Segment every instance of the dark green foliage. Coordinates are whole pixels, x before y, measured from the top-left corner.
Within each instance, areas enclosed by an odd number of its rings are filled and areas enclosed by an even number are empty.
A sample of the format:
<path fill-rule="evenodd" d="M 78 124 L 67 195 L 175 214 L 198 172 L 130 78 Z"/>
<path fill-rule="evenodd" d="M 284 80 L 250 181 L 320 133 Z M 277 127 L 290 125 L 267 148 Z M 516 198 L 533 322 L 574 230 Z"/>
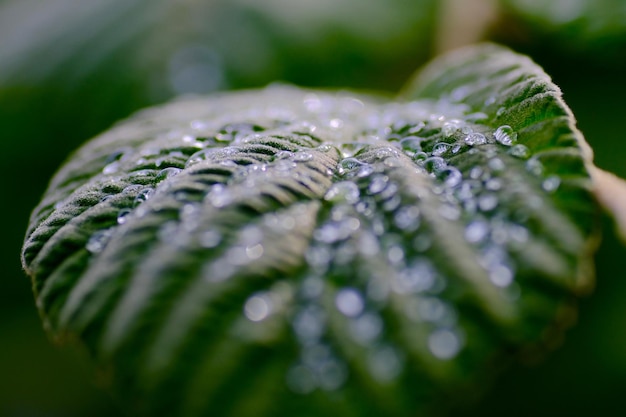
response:
<path fill-rule="evenodd" d="M 80 340 L 108 375 L 116 396 L 139 416 L 233 416 L 408 415 L 442 408 L 442 398 L 461 398 L 478 377 L 489 376 L 507 355 L 542 352 L 570 323 L 576 297 L 592 280 L 591 254 L 595 246 L 595 204 L 590 192 L 589 152 L 557 87 L 531 60 L 490 44 L 449 54 L 426 67 L 395 103 L 349 93 L 329 93 L 282 86 L 176 102 L 140 113 L 86 144 L 60 169 L 33 215 L 22 254 L 24 266 L 33 279 L 36 298 L 46 325 L 53 336 Z"/>

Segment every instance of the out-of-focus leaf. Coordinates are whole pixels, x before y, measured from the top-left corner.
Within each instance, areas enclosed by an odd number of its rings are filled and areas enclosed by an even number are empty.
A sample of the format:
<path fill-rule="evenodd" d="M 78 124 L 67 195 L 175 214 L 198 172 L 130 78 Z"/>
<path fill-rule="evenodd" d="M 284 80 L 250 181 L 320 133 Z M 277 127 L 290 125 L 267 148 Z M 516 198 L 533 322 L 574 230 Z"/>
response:
<path fill-rule="evenodd" d="M 591 56 L 623 65 L 626 63 L 623 52 L 626 48 L 626 2 L 619 0 L 554 0 L 550 1 L 534 0 L 500 0 L 504 8 L 514 19 L 519 21 L 530 30 L 527 36 L 538 44 L 546 44 L 567 54 L 577 56 Z M 503 27 L 502 32 L 508 29 Z"/>
<path fill-rule="evenodd" d="M 558 90 L 543 71 L 526 58 L 499 47 L 488 45 L 458 51 L 427 66 L 396 103 L 348 93 L 330 93 L 279 86 L 177 102 L 142 112 L 81 147 L 55 177 L 32 217 L 23 251 L 24 266 L 33 279 L 35 295 L 47 328 L 56 337 L 80 340 L 108 374 L 117 396 L 138 415 L 161 416 L 413 415 L 450 405 L 449 398 L 459 399 L 506 354 L 548 350 L 571 320 L 575 296 L 591 283 L 591 255 L 595 245 L 595 207 L 589 174 L 590 155 Z"/>

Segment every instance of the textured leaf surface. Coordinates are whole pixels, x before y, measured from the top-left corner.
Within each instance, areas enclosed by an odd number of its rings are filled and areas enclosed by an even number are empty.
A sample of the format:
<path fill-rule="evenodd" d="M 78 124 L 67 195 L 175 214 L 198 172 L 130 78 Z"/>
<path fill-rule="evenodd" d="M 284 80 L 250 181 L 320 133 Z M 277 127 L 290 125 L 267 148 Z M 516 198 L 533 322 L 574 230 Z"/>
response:
<path fill-rule="evenodd" d="M 83 146 L 56 175 L 32 219 L 23 251 L 24 266 L 33 279 L 36 298 L 47 328 L 54 336 L 81 340 L 108 375 L 119 398 L 140 415 L 229 416 L 409 415 L 442 407 L 440 399 L 461 394 L 508 352 L 535 352 L 549 347 L 571 320 L 574 296 L 590 284 L 595 214 L 588 172 L 589 154 L 558 89 L 534 63 L 507 50 L 489 45 L 459 51 L 426 67 L 396 103 L 352 94 L 308 91 L 282 86 L 177 102 L 143 112 Z"/>

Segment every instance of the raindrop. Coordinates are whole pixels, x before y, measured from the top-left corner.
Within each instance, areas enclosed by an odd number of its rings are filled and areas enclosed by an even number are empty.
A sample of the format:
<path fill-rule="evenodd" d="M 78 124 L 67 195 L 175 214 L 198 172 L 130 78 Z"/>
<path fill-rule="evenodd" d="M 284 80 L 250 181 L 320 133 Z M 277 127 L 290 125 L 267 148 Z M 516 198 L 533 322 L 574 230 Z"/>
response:
<path fill-rule="evenodd" d="M 490 169 L 495 172 L 499 172 L 504 170 L 505 169 L 505 165 L 503 161 L 499 158 L 491 158 L 488 162 L 487 164 Z"/>
<path fill-rule="evenodd" d="M 434 173 L 436 173 L 442 170 L 447 166 L 446 162 L 443 158 L 435 156 L 433 157 L 427 158 L 423 163 L 424 168 L 429 172 Z"/>
<path fill-rule="evenodd" d="M 401 264 L 405 257 L 405 255 L 404 251 L 401 246 L 395 245 L 391 247 L 390 247 L 387 253 L 387 257 L 390 263 L 393 264 Z"/>
<path fill-rule="evenodd" d="M 487 140 L 484 134 L 476 132 L 467 135 L 464 139 L 464 141 L 467 145 L 472 146 L 479 145 L 483 145 L 487 143 Z"/>
<path fill-rule="evenodd" d="M 553 192 L 557 190 L 561 183 L 561 181 L 559 177 L 555 175 L 552 175 L 548 177 L 542 182 L 542 188 L 547 192 Z"/>
<path fill-rule="evenodd" d="M 140 204 L 148 200 L 154 193 L 155 192 L 153 188 L 149 187 L 143 187 L 137 194 L 134 200 L 134 204 L 135 206 Z"/>
<path fill-rule="evenodd" d="M 259 322 L 264 320 L 270 315 L 272 310 L 272 306 L 271 299 L 265 295 L 258 294 L 254 295 L 247 299 L 244 306 L 244 313 L 246 317 L 250 320 L 254 322 Z"/>
<path fill-rule="evenodd" d="M 213 248 L 218 246 L 222 239 L 222 235 L 218 231 L 214 230 L 206 230 L 201 233 L 198 238 L 200 246 L 204 248 Z"/>
<path fill-rule="evenodd" d="M 524 145 L 520 144 L 516 144 L 509 149 L 508 153 L 513 156 L 522 159 L 526 159 L 530 157 L 530 151 L 528 147 Z"/>
<path fill-rule="evenodd" d="M 293 161 L 298 162 L 307 162 L 313 160 L 314 157 L 312 153 L 308 152 L 296 152 L 293 157 Z"/>
<path fill-rule="evenodd" d="M 368 187 L 368 190 L 371 195 L 379 193 L 383 191 L 387 185 L 389 181 L 389 177 L 382 175 L 377 175 L 373 177 Z"/>
<path fill-rule="evenodd" d="M 378 380 L 382 382 L 388 382 L 396 378 L 401 373 L 403 362 L 396 350 L 388 346 L 375 349 L 370 355 L 368 359 L 368 364 L 373 376 Z"/>
<path fill-rule="evenodd" d="M 113 232 L 111 229 L 107 229 L 98 231 L 91 235 L 86 244 L 86 249 L 90 252 L 95 254 L 102 252 L 110 239 Z"/>
<path fill-rule="evenodd" d="M 208 201 L 216 208 L 221 208 L 226 206 L 232 202 L 234 198 L 232 194 L 224 185 L 220 184 L 215 184 L 211 189 L 207 196 Z"/>
<path fill-rule="evenodd" d="M 156 176 L 156 181 L 159 182 L 175 176 L 179 174 L 182 170 L 178 168 L 172 167 L 167 167 L 169 168 L 162 169 Z"/>
<path fill-rule="evenodd" d="M 506 146 L 510 146 L 514 145 L 517 141 L 517 133 L 513 131 L 513 129 L 508 125 L 502 125 L 494 132 L 494 136 L 497 141 L 501 144 Z"/>
<path fill-rule="evenodd" d="M 364 165 L 364 163 L 353 157 L 349 157 L 343 159 L 339 164 L 337 168 L 339 175 L 345 175 L 350 172 Z"/>
<path fill-rule="evenodd" d="M 506 265 L 502 264 L 497 264 L 489 267 L 489 277 L 493 284 L 499 287 L 506 287 L 510 285 L 513 281 L 514 276 L 511 268 Z"/>
<path fill-rule="evenodd" d="M 526 163 L 526 167 L 527 171 L 536 176 L 540 176 L 543 174 L 544 168 L 542 163 L 536 158 L 530 158 Z"/>
<path fill-rule="evenodd" d="M 424 139 L 420 137 L 414 136 L 409 136 L 401 139 L 400 144 L 403 150 L 415 153 L 422 150 L 421 144 Z"/>
<path fill-rule="evenodd" d="M 478 199 L 478 206 L 481 211 L 487 212 L 492 210 L 496 208 L 498 204 L 498 199 L 496 194 L 490 193 L 486 193 L 481 195 Z"/>
<path fill-rule="evenodd" d="M 499 178 L 492 178 L 488 180 L 487 180 L 485 184 L 485 188 L 490 191 L 497 191 L 501 189 L 502 187 L 502 180 Z"/>
<path fill-rule="evenodd" d="M 453 188 L 460 184 L 462 180 L 462 176 L 461 172 L 457 169 L 452 167 L 447 168 L 442 170 L 437 173 L 437 178 L 441 181 L 448 187 Z"/>
<path fill-rule="evenodd" d="M 405 231 L 410 232 L 417 230 L 420 224 L 420 220 L 419 218 L 420 214 L 419 207 L 411 205 L 409 206 L 405 206 L 401 208 L 395 213 L 394 218 L 394 222 L 397 227 L 401 230 Z"/>
<path fill-rule="evenodd" d="M 470 243 L 478 243 L 482 241 L 486 238 L 489 233 L 489 226 L 487 222 L 482 220 L 474 220 L 466 226 L 464 235 L 466 240 Z"/>
<path fill-rule="evenodd" d="M 273 165 L 275 170 L 281 173 L 282 174 L 286 174 L 290 172 L 295 169 L 298 165 L 294 162 L 289 160 L 279 160 Z"/>
<path fill-rule="evenodd" d="M 446 329 L 438 329 L 431 333 L 428 339 L 428 346 L 432 354 L 436 357 L 442 360 L 448 360 L 453 358 L 457 355 L 461 348 L 461 342 L 459 336 L 453 331 Z"/>
<path fill-rule="evenodd" d="M 121 225 L 122 224 L 126 223 L 127 220 L 127 216 L 133 211 L 130 209 L 121 209 L 118 214 L 117 219 L 117 223 Z"/>
<path fill-rule="evenodd" d="M 344 181 L 333 184 L 326 193 L 324 197 L 325 201 L 330 201 L 336 203 L 343 203 L 352 204 L 356 203 L 359 199 L 360 191 L 358 187 L 355 183 L 348 181 Z"/>
<path fill-rule="evenodd" d="M 452 145 L 444 142 L 442 142 L 435 144 L 432 151 L 432 155 L 436 156 L 441 156 L 445 154 L 451 149 Z"/>
<path fill-rule="evenodd" d="M 102 171 L 103 174 L 108 175 L 113 174 L 118 172 L 120 168 L 120 164 L 119 161 L 114 161 L 105 166 Z"/>
<path fill-rule="evenodd" d="M 383 327 L 382 319 L 378 315 L 371 313 L 366 313 L 350 322 L 350 333 L 355 340 L 363 344 L 367 344 L 373 342 L 381 334 Z"/>
<path fill-rule="evenodd" d="M 208 149 L 204 149 L 197 152 L 191 155 L 187 161 L 185 165 L 186 168 L 205 160 L 213 160 L 217 158 L 219 154 L 220 149 L 216 148 L 210 148 Z"/>
<path fill-rule="evenodd" d="M 293 328 L 298 337 L 305 342 L 311 342 L 320 338 L 324 331 L 325 327 L 325 317 L 323 312 L 318 306 L 307 306 L 296 315 L 293 321 Z"/>
<path fill-rule="evenodd" d="M 247 246 L 245 250 L 246 254 L 246 255 L 250 260 L 254 260 L 258 259 L 262 256 L 264 252 L 264 248 L 262 244 L 258 243 L 258 244 Z"/>
<path fill-rule="evenodd" d="M 335 304 L 338 310 L 343 314 L 349 317 L 355 317 L 359 315 L 363 311 L 364 307 L 364 300 L 360 292 L 355 289 L 351 288 L 344 288 L 339 291 L 336 296 L 335 300 Z"/>
<path fill-rule="evenodd" d="M 344 121 L 340 119 L 336 118 L 335 119 L 331 119 L 329 122 L 329 126 L 334 129 L 339 129 L 343 127 L 344 125 Z"/>

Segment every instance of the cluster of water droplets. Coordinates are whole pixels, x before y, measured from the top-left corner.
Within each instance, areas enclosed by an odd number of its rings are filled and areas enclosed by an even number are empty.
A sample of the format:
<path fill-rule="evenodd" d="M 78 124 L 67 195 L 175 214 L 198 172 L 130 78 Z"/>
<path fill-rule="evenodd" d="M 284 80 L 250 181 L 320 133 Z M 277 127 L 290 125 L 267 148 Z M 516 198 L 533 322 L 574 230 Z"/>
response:
<path fill-rule="evenodd" d="M 263 116 L 274 121 L 265 127 L 250 123 L 231 122 L 218 126 L 213 122 L 194 120 L 186 127 L 170 131 L 143 147 L 117 149 L 107 160 L 101 174 L 114 179 L 122 172 L 151 176 L 152 182 L 127 186 L 121 193 L 135 193 L 133 205 L 121 209 L 116 222 L 123 226 L 132 215 L 141 215 L 140 205 L 160 189 L 159 183 L 204 163 L 224 167 L 230 181 L 209 186 L 203 200 L 217 209 L 228 209 L 235 197 L 229 185 L 236 183 L 255 190 L 261 183 L 282 177 L 296 178 L 298 165 L 313 162 L 316 152 L 342 152 L 337 168 L 323 173 L 336 179 L 323 197 L 327 217 L 315 230 L 305 257 L 309 270 L 299 278 L 292 310 L 285 307 L 288 303 L 270 291 L 251 294 L 242 307 L 242 313 L 251 323 L 262 323 L 280 312 L 286 314 L 300 347 L 300 354 L 286 376 L 287 385 L 295 392 L 304 394 L 319 390 L 336 391 L 350 378 L 349 366 L 333 341 L 340 331 L 363 352 L 370 375 L 382 384 L 397 380 L 408 360 L 407 352 L 390 339 L 383 317 L 386 310 L 399 305 L 403 319 L 422 328 L 428 353 L 440 361 L 451 361 L 461 354 L 466 343 L 458 312 L 448 295 L 449 281 L 441 267 L 430 260 L 436 235 L 424 218 L 419 196 L 407 196 L 403 185 L 392 173 L 410 162 L 413 169 L 429 179 L 427 191 L 439 202 L 439 217 L 463 224 L 463 239 L 474 249 L 479 265 L 485 270 L 492 285 L 504 291 L 513 300 L 517 295 L 515 251 L 526 245 L 530 237 L 523 218 L 502 209 L 502 197 L 510 183 L 507 164 L 512 161 L 540 179 L 542 189 L 552 193 L 561 185 L 558 176 L 544 176 L 544 167 L 510 126 L 504 124 L 493 129 L 482 123 L 489 117 L 457 102 L 465 91 L 453 92 L 451 101 L 390 104 L 373 110 L 357 98 L 308 94 L 302 102 L 307 121 L 299 120 L 290 109 L 268 109 Z M 206 275 L 216 282 L 230 278 L 237 268 L 256 262 L 264 256 L 268 243 L 265 235 L 256 225 L 245 228 L 223 256 L 210 264 Z M 330 142 L 296 150 L 280 150 L 255 163 L 237 162 L 246 148 L 285 134 L 321 138 Z M 198 234 L 199 245 L 208 250 L 222 244 L 225 236 L 215 227 Z M 102 251 L 114 228 L 95 233 L 86 245 L 93 254 Z M 291 217 L 266 217 L 274 222 L 273 228 L 285 228 L 285 234 L 299 227 Z M 193 213 L 197 206 L 187 205 L 181 209 L 180 221 L 188 225 L 190 234 L 194 229 Z M 460 168 L 463 158 L 475 158 L 481 165 Z M 353 130 L 355 117 L 360 116 L 362 130 Z"/>

